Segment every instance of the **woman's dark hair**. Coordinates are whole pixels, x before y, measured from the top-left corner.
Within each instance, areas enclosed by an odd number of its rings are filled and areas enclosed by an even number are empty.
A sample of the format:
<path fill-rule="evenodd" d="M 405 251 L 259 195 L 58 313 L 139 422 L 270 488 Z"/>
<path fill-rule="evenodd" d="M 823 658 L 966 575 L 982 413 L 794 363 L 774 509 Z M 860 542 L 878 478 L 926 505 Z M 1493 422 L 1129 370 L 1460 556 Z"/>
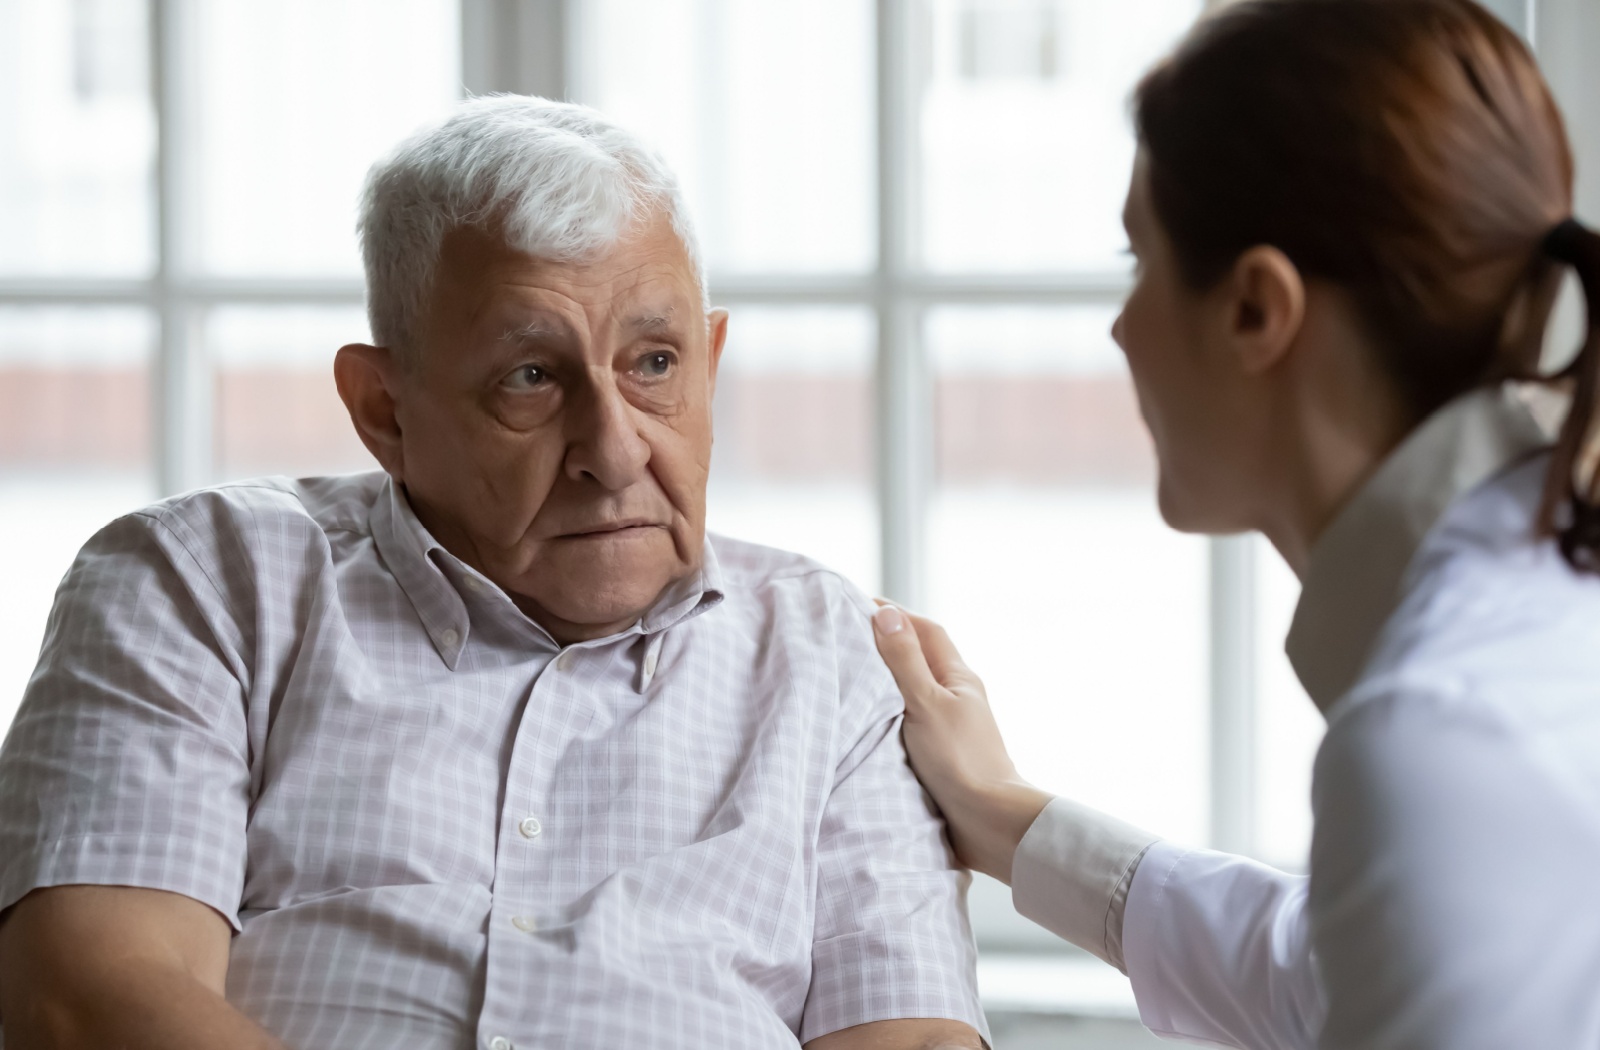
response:
<path fill-rule="evenodd" d="M 1561 116 L 1528 48 L 1506 26 L 1471 0 L 1243 0 L 1201 22 L 1175 53 L 1144 78 L 1135 95 L 1136 131 L 1149 162 L 1152 202 L 1189 286 L 1212 288 L 1248 248 L 1265 244 L 1282 250 L 1306 276 L 1329 280 L 1350 294 L 1399 391 L 1418 420 L 1473 387 L 1515 378 L 1537 378 L 1544 330 L 1560 285 L 1560 262 L 1576 268 L 1589 301 L 1589 333 L 1577 360 L 1553 380 L 1570 381 L 1575 399 L 1555 452 L 1541 522 L 1576 568 L 1600 572 L 1600 473 L 1584 460 L 1595 439 L 1600 381 L 1600 236 L 1572 221 L 1573 160 Z"/>

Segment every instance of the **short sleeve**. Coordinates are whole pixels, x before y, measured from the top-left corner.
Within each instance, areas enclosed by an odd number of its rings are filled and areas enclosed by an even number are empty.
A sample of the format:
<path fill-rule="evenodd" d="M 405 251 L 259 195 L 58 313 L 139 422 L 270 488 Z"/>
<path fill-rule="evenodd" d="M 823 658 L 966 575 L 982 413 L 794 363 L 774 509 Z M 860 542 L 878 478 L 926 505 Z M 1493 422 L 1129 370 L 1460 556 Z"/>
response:
<path fill-rule="evenodd" d="M 911 771 L 900 736 L 903 703 L 891 677 L 875 653 L 866 612 L 852 600 L 834 620 L 840 636 L 842 722 L 846 746 L 820 826 L 812 982 L 801 1025 L 802 1042 L 863 1023 L 900 1018 L 935 1018 L 965 1022 L 989 1039 L 976 988 L 976 953 L 964 900 L 970 876 L 956 866 L 936 810 Z"/>
<path fill-rule="evenodd" d="M 245 866 L 249 768 L 242 664 L 227 637 L 222 604 L 205 568 L 158 518 L 141 513 L 114 522 L 90 541 L 80 553 L 58 590 L 36 669 L 0 755 L 0 907 L 8 907 L 36 888 L 73 884 L 120 885 L 173 891 L 207 904 L 237 926 Z"/>

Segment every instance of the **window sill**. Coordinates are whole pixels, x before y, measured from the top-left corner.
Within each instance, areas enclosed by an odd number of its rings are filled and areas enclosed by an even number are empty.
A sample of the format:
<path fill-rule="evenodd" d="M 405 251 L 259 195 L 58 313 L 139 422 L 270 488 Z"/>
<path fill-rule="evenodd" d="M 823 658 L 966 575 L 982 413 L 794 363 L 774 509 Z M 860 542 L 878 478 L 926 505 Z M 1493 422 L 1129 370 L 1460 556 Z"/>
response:
<path fill-rule="evenodd" d="M 980 955 L 977 969 L 980 994 L 985 1010 L 994 1013 L 1047 1015 L 1116 1020 L 1138 1020 L 1138 1010 L 1127 977 L 1094 957 L 1076 953 L 1056 955 L 987 952 Z"/>

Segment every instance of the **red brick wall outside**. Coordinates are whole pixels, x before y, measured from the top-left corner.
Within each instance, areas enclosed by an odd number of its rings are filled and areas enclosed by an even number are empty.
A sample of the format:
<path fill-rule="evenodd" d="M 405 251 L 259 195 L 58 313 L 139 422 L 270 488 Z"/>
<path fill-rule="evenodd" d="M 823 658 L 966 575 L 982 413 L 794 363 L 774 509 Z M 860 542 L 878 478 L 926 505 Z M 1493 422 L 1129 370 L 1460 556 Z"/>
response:
<path fill-rule="evenodd" d="M 935 388 L 938 478 L 953 483 L 1004 481 L 1027 485 L 1150 484 L 1155 477 L 1155 464 L 1151 442 L 1140 418 L 1131 385 L 1122 377 L 1018 376 L 956 376 L 944 378 Z"/>
<path fill-rule="evenodd" d="M 256 368 L 226 370 L 217 377 L 215 399 L 218 473 L 234 478 L 270 473 L 301 475 L 376 469 L 376 463 L 361 443 L 333 384 L 331 370 L 310 371 Z"/>
<path fill-rule="evenodd" d="M 64 369 L 12 365 L 0 367 L 0 466 L 45 467 L 68 466 L 136 467 L 149 463 L 152 444 L 150 377 L 139 368 L 96 368 Z"/>
<path fill-rule="evenodd" d="M 810 480 L 870 480 L 874 467 L 871 382 L 864 377 L 736 373 L 730 369 L 719 376 L 715 413 L 717 440 L 714 455 L 715 468 L 723 478 L 764 478 Z"/>
<path fill-rule="evenodd" d="M 1154 455 L 1129 382 L 1120 377 L 1022 376 L 953 376 L 940 377 L 935 386 L 936 461 L 939 480 L 953 484 L 1003 482 L 1027 485 L 1149 484 L 1155 475 Z M 726 476 L 858 480 L 870 479 L 873 468 L 872 387 L 867 378 L 763 375 L 731 377 L 725 373 L 718 390 L 716 468 Z"/>
<path fill-rule="evenodd" d="M 942 376 L 935 389 L 938 475 L 947 484 L 1006 482 L 1026 485 L 1147 484 L 1154 475 L 1153 456 L 1128 383 L 1119 377 Z M 867 377 L 729 373 L 723 375 L 717 396 L 717 471 L 724 477 L 783 481 L 867 480 L 873 469 L 872 387 Z M 51 369 L 0 367 L 0 467 L 137 466 L 151 461 L 150 377 L 138 369 Z M 373 461 L 361 445 L 325 370 L 232 369 L 219 375 L 215 391 L 218 474 L 232 478 L 264 473 L 308 473 L 370 469 Z"/>

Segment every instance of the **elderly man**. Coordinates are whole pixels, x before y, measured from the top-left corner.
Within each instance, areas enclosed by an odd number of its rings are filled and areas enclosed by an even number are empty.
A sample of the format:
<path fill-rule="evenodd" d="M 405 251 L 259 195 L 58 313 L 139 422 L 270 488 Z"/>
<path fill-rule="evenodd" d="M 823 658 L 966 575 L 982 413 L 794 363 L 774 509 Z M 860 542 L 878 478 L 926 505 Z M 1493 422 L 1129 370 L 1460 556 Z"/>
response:
<path fill-rule="evenodd" d="M 342 347 L 334 368 L 339 391 L 381 474 L 231 484 L 176 497 L 112 523 L 86 545 L 60 589 L 39 665 L 0 761 L 0 1018 L 8 1047 L 242 1048 L 721 1048 L 980 1047 L 964 883 L 899 744 L 900 699 L 872 649 L 863 596 L 807 559 L 704 534 L 712 395 L 728 317 L 706 308 L 694 241 L 674 180 L 654 156 L 591 110 L 508 95 L 477 100 L 405 144 L 370 175 L 361 222 L 375 343 Z"/>

